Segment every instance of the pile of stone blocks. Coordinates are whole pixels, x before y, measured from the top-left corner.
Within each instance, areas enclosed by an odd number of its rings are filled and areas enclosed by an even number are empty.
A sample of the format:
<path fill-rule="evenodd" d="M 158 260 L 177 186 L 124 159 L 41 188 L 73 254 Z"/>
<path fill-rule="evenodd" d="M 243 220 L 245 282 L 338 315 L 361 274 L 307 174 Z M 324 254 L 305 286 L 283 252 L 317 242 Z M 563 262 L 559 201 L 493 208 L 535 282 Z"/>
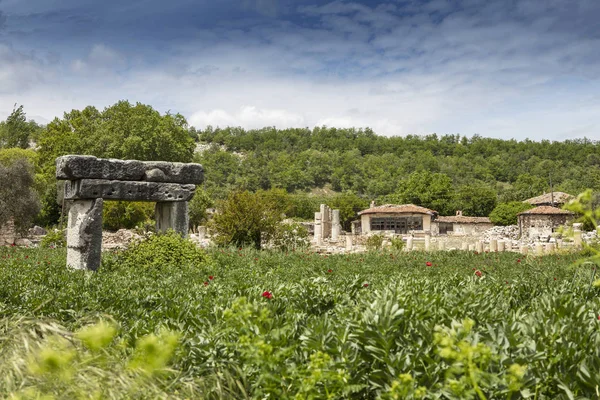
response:
<path fill-rule="evenodd" d="M 102 236 L 102 212 L 104 200 L 137 201 L 145 201 L 156 202 L 155 214 L 157 231 L 175 230 L 183 235 L 187 235 L 189 223 L 188 204 L 195 192 L 195 185 L 202 183 L 204 174 L 203 167 L 199 164 L 155 161 L 147 162 L 132 160 L 104 159 L 91 156 L 67 155 L 56 159 L 56 175 L 57 179 L 66 181 L 64 188 L 64 199 L 71 202 L 68 217 L 67 242 L 67 264 L 74 268 L 96 270 L 100 264 Z"/>

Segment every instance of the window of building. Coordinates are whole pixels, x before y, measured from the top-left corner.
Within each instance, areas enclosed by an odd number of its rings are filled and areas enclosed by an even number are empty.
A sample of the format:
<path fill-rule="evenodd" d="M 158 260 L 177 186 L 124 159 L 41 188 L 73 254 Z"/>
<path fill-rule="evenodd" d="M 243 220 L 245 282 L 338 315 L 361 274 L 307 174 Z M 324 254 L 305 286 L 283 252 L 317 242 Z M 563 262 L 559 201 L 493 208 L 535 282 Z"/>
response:
<path fill-rule="evenodd" d="M 371 231 L 393 231 L 396 233 L 407 233 L 412 230 L 423 230 L 423 221 L 422 217 L 375 217 L 371 219 Z"/>

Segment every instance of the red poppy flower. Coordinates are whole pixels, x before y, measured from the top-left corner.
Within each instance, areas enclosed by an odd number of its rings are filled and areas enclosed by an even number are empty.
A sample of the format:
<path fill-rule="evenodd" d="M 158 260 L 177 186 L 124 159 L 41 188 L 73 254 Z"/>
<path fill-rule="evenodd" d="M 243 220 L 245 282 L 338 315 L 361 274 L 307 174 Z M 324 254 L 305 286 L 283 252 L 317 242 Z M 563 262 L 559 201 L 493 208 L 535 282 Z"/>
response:
<path fill-rule="evenodd" d="M 479 278 L 480 277 L 482 276 L 482 272 L 478 270 L 475 271 L 475 276 L 476 274 Z"/>
<path fill-rule="evenodd" d="M 365 288 L 369 286 L 369 285 L 370 284 L 367 283 L 363 284 L 363 288 L 364 286 Z"/>
<path fill-rule="evenodd" d="M 26 254 L 25 259 L 28 259 L 28 255 L 27 256 Z"/>
<path fill-rule="evenodd" d="M 554 277 L 554 281 L 558 280 L 556 279 L 558 278 Z"/>
<path fill-rule="evenodd" d="M 521 259 L 519 259 L 518 258 L 517 263 L 520 263 L 521 261 Z"/>
<path fill-rule="evenodd" d="M 334 271 L 332 269 L 328 269 L 327 271 L 328 273 L 332 273 Z"/>
<path fill-rule="evenodd" d="M 208 286 L 209 284 L 208 280 L 207 282 L 206 280 L 204 283 L 204 286 Z"/>
<path fill-rule="evenodd" d="M 428 261 L 427 263 L 426 261 L 426 266 L 432 266 L 432 263 Z"/>
<path fill-rule="evenodd" d="M 262 293 L 262 297 L 269 299 L 273 298 L 272 297 L 272 293 L 268 291 L 265 291 Z"/>
<path fill-rule="evenodd" d="M 599 314 L 597 318 L 598 318 L 599 321 L 600 319 L 600 315 Z"/>
<path fill-rule="evenodd" d="M 214 278 L 214 276 L 209 276 L 208 278 L 209 280 L 213 280 Z"/>

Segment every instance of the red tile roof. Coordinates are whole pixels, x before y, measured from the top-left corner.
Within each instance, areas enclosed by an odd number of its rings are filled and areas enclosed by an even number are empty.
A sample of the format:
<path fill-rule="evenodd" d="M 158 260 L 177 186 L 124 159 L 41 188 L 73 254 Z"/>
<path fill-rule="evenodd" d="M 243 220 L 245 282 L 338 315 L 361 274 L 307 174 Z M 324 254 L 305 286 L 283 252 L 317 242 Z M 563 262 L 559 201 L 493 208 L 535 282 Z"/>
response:
<path fill-rule="evenodd" d="M 556 192 L 556 191 L 552 193 L 548 193 L 535 197 L 525 200 L 524 202 L 534 205 L 549 204 L 551 203 L 553 198 L 555 204 L 564 204 L 575 197 L 567 193 L 561 192 Z"/>
<path fill-rule="evenodd" d="M 418 206 L 411 204 L 398 205 L 394 204 L 387 204 L 383 205 L 369 208 L 358 213 L 358 215 L 369 214 L 399 214 L 403 213 L 422 214 L 427 214 L 432 215 L 437 214 L 437 211 L 429 209 L 424 207 Z"/>
<path fill-rule="evenodd" d="M 531 215 L 573 215 L 574 213 L 570 211 L 561 209 L 556 207 L 548 206 L 540 206 L 520 213 L 517 215 L 524 215 L 522 214 Z"/>
<path fill-rule="evenodd" d="M 453 223 L 475 224 L 482 223 L 491 224 L 491 220 L 487 217 L 480 217 L 458 216 L 440 216 L 435 219 L 436 222 Z"/>

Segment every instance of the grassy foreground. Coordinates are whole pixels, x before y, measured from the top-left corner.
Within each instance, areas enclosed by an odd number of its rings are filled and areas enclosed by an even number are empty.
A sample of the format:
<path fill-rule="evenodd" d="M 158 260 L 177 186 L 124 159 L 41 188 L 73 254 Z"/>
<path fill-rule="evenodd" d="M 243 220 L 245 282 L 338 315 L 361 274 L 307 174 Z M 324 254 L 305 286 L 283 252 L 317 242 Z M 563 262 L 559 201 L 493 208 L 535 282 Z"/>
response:
<path fill-rule="evenodd" d="M 213 250 L 205 254 L 169 236 L 120 254 L 105 255 L 102 269 L 96 273 L 66 270 L 64 250 L 0 248 L 0 396 L 11 398 L 253 398 L 284 399 L 361 398 L 540 399 L 597 398 L 600 384 L 600 290 L 592 285 L 595 272 L 591 265 L 573 266 L 577 254 L 527 258 L 514 254 L 432 253 L 383 253 L 329 257 L 312 254 L 258 252 L 247 249 Z"/>

